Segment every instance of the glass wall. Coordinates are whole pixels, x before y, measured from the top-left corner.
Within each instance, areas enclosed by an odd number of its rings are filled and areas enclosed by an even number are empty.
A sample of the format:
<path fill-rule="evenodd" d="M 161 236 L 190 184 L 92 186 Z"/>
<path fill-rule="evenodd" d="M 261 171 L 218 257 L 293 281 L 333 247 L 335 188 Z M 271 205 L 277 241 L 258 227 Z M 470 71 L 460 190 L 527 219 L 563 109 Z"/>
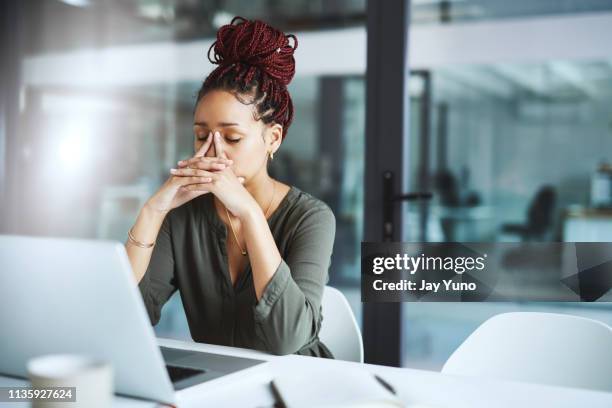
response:
<path fill-rule="evenodd" d="M 503 64 L 436 68 L 423 75 L 413 75 L 414 88 L 411 143 L 418 152 L 423 120 L 430 120 L 428 156 L 417 156 L 411 176 L 415 178 L 424 161 L 427 161 L 429 189 L 435 193 L 425 220 L 427 241 L 486 242 L 557 241 L 609 241 L 612 222 L 612 197 L 610 189 L 612 153 L 612 66 L 609 61 L 555 61 L 527 64 Z M 589 316 L 612 324 L 612 307 L 609 303 L 503 303 L 404 303 L 404 362 L 406 366 L 439 369 L 454 350 L 477 326 L 495 314 L 512 311 L 551 311 Z M 420 106 L 427 97 L 430 101 L 430 111 L 424 114 Z M 431 93 L 425 96 L 424 78 L 429 78 Z M 418 220 L 418 213 L 408 213 L 409 218 Z M 416 240 L 416 230 L 410 234 Z"/>

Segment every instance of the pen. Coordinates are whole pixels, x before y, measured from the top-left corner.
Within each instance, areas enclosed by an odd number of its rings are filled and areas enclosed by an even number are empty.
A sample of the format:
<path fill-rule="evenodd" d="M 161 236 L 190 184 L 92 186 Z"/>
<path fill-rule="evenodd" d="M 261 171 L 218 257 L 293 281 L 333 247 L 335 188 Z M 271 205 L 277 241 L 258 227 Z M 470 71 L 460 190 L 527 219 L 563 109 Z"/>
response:
<path fill-rule="evenodd" d="M 377 374 L 373 374 L 376 380 L 384 387 L 388 390 L 395 395 L 397 395 L 397 393 L 393 386 L 391 386 L 388 382 L 384 380 L 379 376 Z"/>
<path fill-rule="evenodd" d="M 286 408 L 286 406 L 273 380 L 270 383 L 271 388 L 275 401 L 274 406 L 273 404 L 272 408 Z"/>

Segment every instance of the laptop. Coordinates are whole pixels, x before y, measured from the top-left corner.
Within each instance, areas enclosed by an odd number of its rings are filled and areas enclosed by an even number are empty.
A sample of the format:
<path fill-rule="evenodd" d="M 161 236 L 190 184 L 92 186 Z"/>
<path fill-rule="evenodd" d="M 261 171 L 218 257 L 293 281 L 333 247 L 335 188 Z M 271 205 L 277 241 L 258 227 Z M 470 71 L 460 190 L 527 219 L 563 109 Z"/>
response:
<path fill-rule="evenodd" d="M 209 380 L 254 366 L 265 361 L 200 352 L 159 347 L 130 265 L 124 245 L 115 241 L 90 240 L 0 235 L 0 329 L 2 333 L 2 343 L 0 349 L 0 374 L 17 377 L 27 378 L 26 363 L 32 357 L 52 353 L 80 353 L 109 360 L 113 365 L 116 394 L 173 404 L 177 402 L 177 392 Z"/>

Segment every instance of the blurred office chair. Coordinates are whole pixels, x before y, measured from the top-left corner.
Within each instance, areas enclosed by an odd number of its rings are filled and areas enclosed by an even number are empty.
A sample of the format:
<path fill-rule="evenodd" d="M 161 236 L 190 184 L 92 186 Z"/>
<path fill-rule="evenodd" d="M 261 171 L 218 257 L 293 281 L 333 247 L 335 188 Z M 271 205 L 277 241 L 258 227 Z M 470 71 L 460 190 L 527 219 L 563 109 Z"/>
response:
<path fill-rule="evenodd" d="M 325 286 L 322 301 L 322 314 L 323 318 L 319 334 L 320 341 L 324 343 L 334 355 L 335 359 L 358 362 L 363 362 L 364 356 L 361 332 L 348 302 L 343 294 L 338 290 L 329 286 Z"/>
<path fill-rule="evenodd" d="M 523 242 L 535 239 L 542 240 L 551 229 L 553 222 L 553 214 L 556 203 L 556 196 L 555 189 L 551 186 L 543 186 L 536 194 L 530 204 L 527 215 L 527 220 L 526 224 L 503 224 L 502 229 L 503 233 L 517 235 L 522 238 Z"/>
<path fill-rule="evenodd" d="M 577 316 L 551 313 L 528 312 L 501 313 L 486 321 L 471 334 L 450 357 L 442 368 L 442 373 L 449 374 L 519 381 L 542 384 L 612 391 L 612 328 L 601 322 Z"/>

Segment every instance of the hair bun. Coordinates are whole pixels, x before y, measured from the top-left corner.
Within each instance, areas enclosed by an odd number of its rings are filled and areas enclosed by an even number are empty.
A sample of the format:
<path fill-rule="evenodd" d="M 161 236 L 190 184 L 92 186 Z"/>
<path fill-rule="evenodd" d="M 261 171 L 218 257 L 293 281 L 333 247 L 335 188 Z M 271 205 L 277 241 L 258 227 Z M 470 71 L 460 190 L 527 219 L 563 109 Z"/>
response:
<path fill-rule="evenodd" d="M 230 23 L 219 28 L 216 41 L 212 44 L 208 51 L 208 58 L 211 63 L 225 66 L 230 65 L 240 65 L 253 66 L 258 68 L 273 79 L 286 86 L 290 83 L 295 73 L 295 60 L 293 55 L 298 45 L 297 38 L 292 34 L 287 35 L 263 22 L 258 20 L 248 20 L 242 17 L 235 16 Z M 293 46 L 290 45 L 289 38 L 293 38 Z M 213 57 L 209 54 L 213 49 Z M 234 24 L 235 20 L 239 22 Z"/>

